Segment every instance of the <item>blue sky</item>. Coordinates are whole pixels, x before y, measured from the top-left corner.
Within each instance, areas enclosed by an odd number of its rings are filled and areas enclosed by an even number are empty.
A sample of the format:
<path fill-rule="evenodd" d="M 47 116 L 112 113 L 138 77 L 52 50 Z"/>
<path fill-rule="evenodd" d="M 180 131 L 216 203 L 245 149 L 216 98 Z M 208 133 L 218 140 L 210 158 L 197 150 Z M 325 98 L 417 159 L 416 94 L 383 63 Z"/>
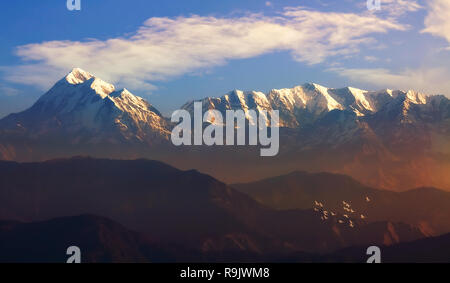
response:
<path fill-rule="evenodd" d="M 67 11 L 66 0 L 16 0 L 3 3 L 1 11 L 0 50 L 0 116 L 26 109 L 55 82 L 74 67 L 80 67 L 121 88 L 125 87 L 135 94 L 144 97 L 166 114 L 192 99 L 208 96 L 219 96 L 233 89 L 268 91 L 273 88 L 292 87 L 309 81 L 332 87 L 352 86 L 371 90 L 385 88 L 414 89 L 432 94 L 450 94 L 450 0 L 381 0 L 381 10 L 368 11 L 365 0 L 314 1 L 212 0 L 128 0 L 81 0 L 82 11 Z"/>

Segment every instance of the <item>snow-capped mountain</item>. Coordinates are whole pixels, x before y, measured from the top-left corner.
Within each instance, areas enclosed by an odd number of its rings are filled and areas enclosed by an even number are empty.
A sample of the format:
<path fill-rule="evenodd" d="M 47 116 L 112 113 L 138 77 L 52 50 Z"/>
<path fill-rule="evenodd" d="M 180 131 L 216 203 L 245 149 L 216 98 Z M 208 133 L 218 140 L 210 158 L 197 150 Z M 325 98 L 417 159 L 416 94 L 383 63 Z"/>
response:
<path fill-rule="evenodd" d="M 114 86 L 81 69 L 75 68 L 65 77 L 58 82 L 29 109 L 17 114 L 12 114 L 0 121 L 0 126 L 3 131 L 16 132 L 22 132 L 34 138 L 49 136 L 60 138 L 68 137 L 71 143 L 78 144 L 120 143 L 124 141 L 152 144 L 168 138 L 169 132 L 167 128 L 167 122 L 155 108 L 142 98 L 132 94 L 126 89 L 116 90 Z"/>
<path fill-rule="evenodd" d="M 173 125 L 145 100 L 124 89 L 116 90 L 114 86 L 80 69 L 75 69 L 58 82 L 30 108 L 20 113 L 10 115 L 0 121 L 0 159 L 27 161 L 43 160 L 56 157 L 69 157 L 75 155 L 88 155 L 96 157 L 129 158 L 150 158 L 164 161 L 184 169 L 198 169 L 228 182 L 252 181 L 265 177 L 284 174 L 296 170 L 337 172 L 347 174 L 367 184 L 377 187 L 404 189 L 428 184 L 450 190 L 450 100 L 443 96 L 431 96 L 416 92 L 395 90 L 367 91 L 350 87 L 335 89 L 310 83 L 292 88 L 273 90 L 267 93 L 252 91 L 246 92 L 235 90 L 217 98 L 208 97 L 202 100 L 204 110 L 215 109 L 225 114 L 225 110 L 278 110 L 280 114 L 280 151 L 278 156 L 264 160 L 249 147 L 209 147 L 197 148 L 172 146 L 169 137 Z M 181 107 L 192 112 L 194 100 Z M 212 158 L 219 161 L 211 163 Z"/>
<path fill-rule="evenodd" d="M 441 95 L 426 95 L 412 90 L 406 91 L 388 89 L 377 91 L 368 91 L 350 87 L 335 89 L 310 83 L 286 89 L 274 89 L 267 93 L 253 91 L 247 92 L 236 90 L 217 98 L 206 98 L 202 100 L 204 110 L 211 109 L 219 110 L 224 116 L 226 110 L 278 110 L 280 115 L 280 155 L 264 165 L 263 160 L 253 160 L 251 156 L 240 156 L 237 160 L 246 160 L 246 167 L 239 162 L 227 167 L 228 174 L 215 175 L 224 180 L 231 182 L 244 182 L 250 179 L 256 180 L 264 176 L 280 174 L 300 169 L 310 171 L 329 171 L 347 174 L 367 184 L 378 187 L 403 189 L 426 185 L 432 185 L 450 189 L 450 178 L 446 172 L 450 169 L 450 100 Z M 209 165 L 200 169 L 212 174 L 218 172 Z M 193 112 L 193 100 L 182 107 L 189 111 Z M 223 156 L 233 155 L 228 152 Z M 247 174 L 242 174 L 243 169 Z"/>
<path fill-rule="evenodd" d="M 266 94 L 256 91 L 243 92 L 239 90 L 235 90 L 220 97 L 216 98 L 208 97 L 201 100 L 195 100 L 203 102 L 203 110 L 214 109 L 221 111 L 224 115 L 226 110 L 242 110 L 245 112 L 251 109 L 258 112 L 263 111 L 278 110 L 280 114 L 280 126 L 284 127 L 295 128 L 304 126 L 314 122 L 332 110 L 352 111 L 359 117 L 368 116 L 374 114 L 383 109 L 390 104 L 395 103 L 400 100 L 404 101 L 407 108 L 410 105 L 426 105 L 429 101 L 447 100 L 442 96 L 430 96 L 410 90 L 406 92 L 397 90 L 368 91 L 349 87 L 337 89 L 329 88 L 313 83 L 308 83 L 303 85 L 285 89 L 274 89 Z M 181 107 L 192 112 L 194 100 Z"/>

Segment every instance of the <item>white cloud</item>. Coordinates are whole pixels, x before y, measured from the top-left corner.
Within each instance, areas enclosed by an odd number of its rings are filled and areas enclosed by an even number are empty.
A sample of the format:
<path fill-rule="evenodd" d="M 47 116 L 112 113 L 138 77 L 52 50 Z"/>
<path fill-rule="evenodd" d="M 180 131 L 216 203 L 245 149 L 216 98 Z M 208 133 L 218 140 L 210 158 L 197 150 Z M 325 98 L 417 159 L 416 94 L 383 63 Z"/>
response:
<path fill-rule="evenodd" d="M 369 62 L 374 62 L 378 61 L 378 58 L 374 56 L 365 56 L 364 59 L 365 60 Z"/>
<path fill-rule="evenodd" d="M 415 12 L 423 8 L 422 7 L 416 0 L 382 0 L 381 2 L 382 4 L 382 8 L 380 9 L 384 10 L 392 16 L 397 17 L 399 17 L 411 12 Z"/>
<path fill-rule="evenodd" d="M 394 19 L 397 19 L 409 13 L 418 11 L 424 8 L 419 4 L 418 0 L 380 0 L 380 10 L 376 9 L 368 10 L 367 5 L 368 2 L 364 0 L 363 1 L 359 0 L 352 0 L 357 2 L 357 7 L 363 8 L 367 10 L 366 13 L 369 14 L 374 14 Z M 372 0 L 372 4 L 375 5 L 376 2 Z"/>
<path fill-rule="evenodd" d="M 273 6 L 272 2 L 268 1 L 266 1 L 265 4 L 265 6 L 269 7 Z"/>
<path fill-rule="evenodd" d="M 190 73 L 203 71 L 209 68 L 226 64 L 229 60 L 249 58 L 278 51 L 289 51 L 296 61 L 312 64 L 319 63 L 330 57 L 339 55 L 344 56 L 357 54 L 361 46 L 376 42 L 371 36 L 377 33 L 386 33 L 392 30 L 406 30 L 405 26 L 392 19 L 383 19 L 370 14 L 334 13 L 314 11 L 302 8 L 286 8 L 284 12 L 272 17 L 256 14 L 246 15 L 241 17 L 225 18 L 194 16 L 173 18 L 150 18 L 141 26 L 135 34 L 106 40 L 66 41 L 51 41 L 21 46 L 17 48 L 17 55 L 21 57 L 25 64 L 19 66 L 1 67 L 6 79 L 13 82 L 36 85 L 46 88 L 63 74 L 74 67 L 80 67 L 97 75 L 108 81 L 137 89 L 153 89 L 151 83 Z"/>
<path fill-rule="evenodd" d="M 15 96 L 19 94 L 20 92 L 20 91 L 14 88 L 8 86 L 2 85 L 0 85 L 0 95 L 7 96 Z"/>
<path fill-rule="evenodd" d="M 450 77 L 450 72 L 447 68 L 439 67 L 432 68 L 427 68 L 407 69 L 397 72 L 393 72 L 387 69 L 382 68 L 366 69 L 361 69 L 355 68 L 351 69 L 341 68 L 332 68 L 328 70 L 334 72 L 337 74 L 350 80 L 351 82 L 359 84 L 367 84 L 382 89 L 386 88 L 406 90 L 412 89 L 429 94 L 443 94 L 449 96 L 450 94 L 450 80 L 447 79 Z"/>
<path fill-rule="evenodd" d="M 425 19 L 425 29 L 422 30 L 423 33 L 429 33 L 435 36 L 445 38 L 449 44 L 450 42 L 450 0 L 429 0 L 428 7 L 428 13 Z M 450 46 L 448 48 L 450 51 Z"/>

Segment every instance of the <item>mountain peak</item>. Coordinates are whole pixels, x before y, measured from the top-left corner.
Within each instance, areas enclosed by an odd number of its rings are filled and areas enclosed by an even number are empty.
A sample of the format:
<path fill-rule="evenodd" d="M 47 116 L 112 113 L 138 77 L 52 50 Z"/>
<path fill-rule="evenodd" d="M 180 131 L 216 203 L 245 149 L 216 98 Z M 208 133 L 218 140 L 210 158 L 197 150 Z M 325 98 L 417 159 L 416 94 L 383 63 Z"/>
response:
<path fill-rule="evenodd" d="M 308 89 L 315 89 L 320 91 L 320 90 L 324 91 L 329 89 L 328 88 L 316 83 L 310 82 L 303 84 L 302 87 Z"/>
<path fill-rule="evenodd" d="M 98 78 L 92 77 L 92 78 L 88 80 L 93 82 L 90 84 L 90 88 L 92 89 L 99 95 L 103 98 L 104 98 L 109 95 L 113 92 L 115 91 L 115 89 L 114 85 L 108 83 Z"/>
<path fill-rule="evenodd" d="M 345 88 L 347 88 L 350 92 L 367 93 L 369 91 L 365 90 L 349 86 Z"/>
<path fill-rule="evenodd" d="M 59 82 L 63 82 L 63 88 L 67 88 L 67 84 L 74 86 L 83 85 L 92 89 L 98 95 L 103 99 L 113 92 L 115 91 L 115 86 L 111 84 L 106 82 L 90 73 L 80 68 L 75 68 L 70 72 Z M 58 89 L 58 93 L 60 93 L 62 89 Z M 62 87 L 59 84 L 58 87 Z"/>
<path fill-rule="evenodd" d="M 240 96 L 244 95 L 244 91 L 236 89 L 233 90 L 227 93 L 227 95 L 232 96 Z"/>
<path fill-rule="evenodd" d="M 116 90 L 114 86 L 91 74 L 79 68 L 75 68 L 43 95 L 39 99 L 32 107 L 9 118 L 6 123 L 14 129 L 20 125 L 28 130 L 30 134 L 45 135 L 50 132 L 62 140 L 66 139 L 66 133 L 71 133 L 69 143 L 77 143 L 83 140 L 90 144 L 114 143 L 119 141 L 132 142 L 138 141 L 149 144 L 154 144 L 166 139 L 170 133 L 166 122 L 159 111 L 144 99 L 134 95 L 126 89 Z"/>
<path fill-rule="evenodd" d="M 85 71 L 80 68 L 74 68 L 65 78 L 66 81 L 71 84 L 78 84 L 83 83 L 88 80 L 94 77 L 93 75 L 88 72 Z"/>
<path fill-rule="evenodd" d="M 408 90 L 406 94 L 406 98 L 413 102 L 413 103 L 418 104 L 426 104 L 426 95 L 423 94 L 412 90 Z"/>

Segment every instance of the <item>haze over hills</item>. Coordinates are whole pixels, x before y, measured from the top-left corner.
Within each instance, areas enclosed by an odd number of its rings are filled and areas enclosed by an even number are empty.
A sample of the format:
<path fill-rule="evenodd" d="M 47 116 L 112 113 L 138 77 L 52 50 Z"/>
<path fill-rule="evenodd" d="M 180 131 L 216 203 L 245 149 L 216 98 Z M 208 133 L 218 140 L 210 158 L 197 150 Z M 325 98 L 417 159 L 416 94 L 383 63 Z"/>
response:
<path fill-rule="evenodd" d="M 448 263 L 450 259 L 450 234 L 446 234 L 441 236 L 422 239 L 410 242 L 402 243 L 386 247 L 381 247 L 383 263 Z M 364 263 L 367 259 L 363 255 L 367 248 L 368 247 L 352 247 L 321 257 L 316 258 L 316 261 L 321 262 L 357 262 Z"/>
<path fill-rule="evenodd" d="M 322 255 L 312 253 L 274 254 L 263 255 L 242 252 L 229 254 L 203 253 L 191 250 L 186 250 L 179 246 L 169 246 L 156 242 L 142 234 L 132 231 L 113 221 L 105 218 L 92 215 L 77 216 L 57 218 L 46 221 L 29 223 L 10 221 L 0 221 L 0 262 L 10 263 L 15 262 L 43 262 L 64 263 L 67 259 L 66 251 L 69 246 L 75 245 L 81 249 L 81 263 L 102 262 L 197 262 L 201 261 L 224 262 L 234 261 L 245 262 L 360 262 L 367 262 L 366 246 L 346 248 L 330 254 Z M 382 262 L 403 262 L 420 263 L 441 262 L 445 263 L 449 261 L 450 234 L 388 246 L 382 246 Z"/>
<path fill-rule="evenodd" d="M 48 262 L 65 263 L 68 257 L 65 252 L 69 246 L 78 246 L 81 251 L 81 262 L 154 262 L 171 260 L 173 261 L 177 258 L 169 249 L 157 244 L 150 239 L 129 230 L 117 223 L 108 219 L 91 215 L 78 216 L 53 219 L 41 222 L 27 223 L 12 221 L 0 221 L 0 262 L 21 262 L 25 263 L 36 262 Z M 183 252 L 179 249 L 177 254 L 179 258 L 183 258 Z"/>
<path fill-rule="evenodd" d="M 433 188 L 419 188 L 399 193 L 376 189 L 366 186 L 345 175 L 322 173 L 313 174 L 304 172 L 293 172 L 286 175 L 266 179 L 251 183 L 231 185 L 236 189 L 251 196 L 261 203 L 278 210 L 303 209 L 311 209 L 315 207 L 315 201 L 320 202 L 324 206 L 323 210 L 332 211 L 339 214 L 347 214 L 355 218 L 360 218 L 363 214 L 364 221 L 369 223 L 384 220 L 407 223 L 419 227 L 424 234 L 430 235 L 438 235 L 450 232 L 450 193 Z M 343 202 L 347 203 L 350 209 L 346 209 Z"/>
<path fill-rule="evenodd" d="M 282 128 L 280 132 L 280 154 L 265 165 L 262 160 L 245 163 L 248 180 L 220 177 L 229 182 L 257 180 L 264 176 L 275 176 L 297 170 L 318 172 L 327 171 L 347 174 L 371 186 L 399 190 L 405 190 L 420 186 L 436 186 L 448 189 L 450 185 L 450 177 L 447 173 L 450 168 L 450 102 L 445 96 L 429 96 L 413 91 L 401 91 L 385 90 L 373 92 L 353 88 L 331 89 L 315 84 L 307 84 L 290 89 L 273 90 L 266 95 L 259 92 L 248 92 L 234 91 L 219 98 L 207 98 L 203 100 L 204 109 L 216 109 L 223 113 L 228 109 L 279 110 Z M 240 170 L 245 170 L 238 161 L 231 175 L 236 176 Z M 183 107 L 192 111 L 192 102 Z M 253 172 L 251 164 L 256 163 L 260 164 Z"/>
<path fill-rule="evenodd" d="M 219 98 L 206 98 L 202 100 L 204 109 L 217 109 L 223 113 L 227 110 L 278 110 L 280 114 L 280 153 L 274 158 L 261 158 L 254 147 L 174 147 L 170 141 L 170 133 L 173 126 L 153 105 L 125 90 L 116 91 L 114 86 L 80 69 L 76 68 L 39 99 L 31 108 L 23 112 L 9 115 L 0 121 L 0 159 L 20 161 L 38 161 L 78 155 L 129 159 L 146 158 L 161 160 L 182 169 L 197 169 L 229 183 L 253 181 L 263 177 L 280 175 L 296 170 L 315 172 L 327 171 L 347 174 L 370 186 L 394 190 L 404 190 L 421 186 L 433 186 L 450 190 L 450 177 L 447 173 L 450 169 L 450 102 L 443 96 L 429 96 L 413 91 L 382 90 L 373 92 L 352 88 L 332 89 L 311 83 L 289 89 L 273 90 L 268 93 L 233 91 Z M 181 107 L 192 112 L 193 100 Z M 213 157 L 222 162 L 210 162 Z"/>
<path fill-rule="evenodd" d="M 33 222 L 74 215 L 93 214 L 109 218 L 136 232 L 144 234 L 151 239 L 168 246 L 179 246 L 202 253 L 243 253 L 263 255 L 300 252 L 326 253 L 350 246 L 373 244 L 390 244 L 422 238 L 426 235 L 414 226 L 398 222 L 382 221 L 368 223 L 351 217 L 341 224 L 335 216 L 325 220 L 321 218 L 321 213 L 312 209 L 279 211 L 260 204 L 246 195 L 207 175 L 194 171 L 182 171 L 157 161 L 138 160 L 132 161 L 83 158 L 75 158 L 36 163 L 0 162 L 0 219 Z"/>

